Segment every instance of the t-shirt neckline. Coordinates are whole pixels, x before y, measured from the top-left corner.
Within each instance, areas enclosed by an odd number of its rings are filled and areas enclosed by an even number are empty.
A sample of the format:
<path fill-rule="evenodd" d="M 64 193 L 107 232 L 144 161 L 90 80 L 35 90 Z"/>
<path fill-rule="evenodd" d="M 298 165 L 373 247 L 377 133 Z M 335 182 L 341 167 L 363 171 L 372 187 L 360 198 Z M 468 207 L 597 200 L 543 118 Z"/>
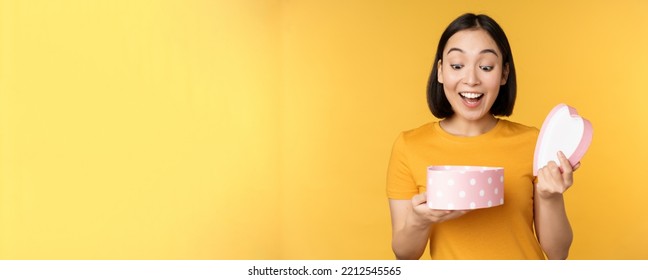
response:
<path fill-rule="evenodd" d="M 482 134 L 474 136 L 464 136 L 454 135 L 449 133 L 443 129 L 440 125 L 440 121 L 435 122 L 433 126 L 434 132 L 439 134 L 445 138 L 454 141 L 465 142 L 480 141 L 484 139 L 492 138 L 498 131 L 500 131 L 505 124 L 505 120 L 499 118 L 497 124 L 493 128 L 486 132 Z"/>

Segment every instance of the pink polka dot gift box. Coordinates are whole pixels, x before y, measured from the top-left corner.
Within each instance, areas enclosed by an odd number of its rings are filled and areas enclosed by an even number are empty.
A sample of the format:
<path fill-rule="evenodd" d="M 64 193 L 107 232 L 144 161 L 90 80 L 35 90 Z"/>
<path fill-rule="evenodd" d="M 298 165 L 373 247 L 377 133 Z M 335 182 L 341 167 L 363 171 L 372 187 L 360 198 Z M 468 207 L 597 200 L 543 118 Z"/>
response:
<path fill-rule="evenodd" d="M 504 169 L 500 167 L 468 166 L 429 166 L 427 170 L 427 203 L 430 208 L 442 210 L 464 210 L 486 208 L 498 206 L 504 204 Z"/>

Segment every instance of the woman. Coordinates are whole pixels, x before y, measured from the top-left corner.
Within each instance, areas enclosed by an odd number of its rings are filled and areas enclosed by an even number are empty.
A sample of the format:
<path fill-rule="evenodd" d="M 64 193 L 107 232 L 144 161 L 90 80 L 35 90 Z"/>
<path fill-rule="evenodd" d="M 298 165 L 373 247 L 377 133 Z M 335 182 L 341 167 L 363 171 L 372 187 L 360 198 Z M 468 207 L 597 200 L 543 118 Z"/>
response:
<path fill-rule="evenodd" d="M 537 178 L 532 175 L 533 155 L 539 130 L 496 117 L 511 115 L 516 97 L 516 74 L 510 47 L 506 35 L 497 23 L 486 15 L 464 14 L 452 22 L 441 36 L 428 86 L 428 104 L 433 114 L 442 121 L 428 123 L 418 128 L 401 133 L 394 144 L 388 170 L 387 187 L 392 224 L 392 247 L 397 259 L 420 259 L 428 242 L 432 259 L 563 259 L 567 257 L 573 236 L 565 210 L 563 194 L 573 183 L 573 168 L 561 152 L 558 156 L 560 163 L 551 162 L 539 171 Z M 426 167 L 431 165 L 456 165 L 501 166 L 505 169 L 505 204 L 497 207 L 467 211 L 430 209 L 425 202 Z"/>

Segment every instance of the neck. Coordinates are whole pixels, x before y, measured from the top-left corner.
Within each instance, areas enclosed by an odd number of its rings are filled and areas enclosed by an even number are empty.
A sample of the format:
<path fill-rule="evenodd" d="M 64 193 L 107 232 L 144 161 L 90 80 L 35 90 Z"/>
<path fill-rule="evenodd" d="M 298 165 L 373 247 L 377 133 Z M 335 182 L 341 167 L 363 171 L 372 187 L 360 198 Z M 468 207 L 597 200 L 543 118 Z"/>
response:
<path fill-rule="evenodd" d="M 456 114 L 452 116 L 442 120 L 440 124 L 443 130 L 453 135 L 460 136 L 464 136 L 468 137 L 481 135 L 489 131 L 495 127 L 498 123 L 498 119 L 491 115 L 488 115 L 478 120 L 469 120 L 457 117 Z"/>

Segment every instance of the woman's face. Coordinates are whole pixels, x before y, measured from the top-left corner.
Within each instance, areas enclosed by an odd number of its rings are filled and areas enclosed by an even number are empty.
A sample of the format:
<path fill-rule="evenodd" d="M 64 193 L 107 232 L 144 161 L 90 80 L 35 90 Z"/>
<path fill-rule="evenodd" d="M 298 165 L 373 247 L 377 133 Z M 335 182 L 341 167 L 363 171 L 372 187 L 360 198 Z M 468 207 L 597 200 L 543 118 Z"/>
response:
<path fill-rule="evenodd" d="M 448 41 L 443 52 L 443 58 L 438 63 L 438 81 L 443 84 L 445 94 L 455 113 L 452 117 L 462 118 L 468 121 L 476 121 L 492 117 L 489 112 L 498 95 L 500 86 L 505 84 L 508 73 L 508 65 L 502 66 L 502 55 L 497 45 L 487 32 L 482 29 L 471 29 L 456 32 Z"/>

